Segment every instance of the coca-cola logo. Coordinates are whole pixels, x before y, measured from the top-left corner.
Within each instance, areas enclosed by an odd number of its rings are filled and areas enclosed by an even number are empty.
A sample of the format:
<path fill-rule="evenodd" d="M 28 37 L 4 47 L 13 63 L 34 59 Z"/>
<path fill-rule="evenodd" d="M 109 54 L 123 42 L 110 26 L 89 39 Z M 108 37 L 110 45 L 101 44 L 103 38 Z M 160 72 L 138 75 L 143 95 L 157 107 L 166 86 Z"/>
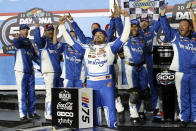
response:
<path fill-rule="evenodd" d="M 68 102 L 64 104 L 60 102 L 57 104 L 57 109 L 66 110 L 72 110 L 73 102 Z"/>

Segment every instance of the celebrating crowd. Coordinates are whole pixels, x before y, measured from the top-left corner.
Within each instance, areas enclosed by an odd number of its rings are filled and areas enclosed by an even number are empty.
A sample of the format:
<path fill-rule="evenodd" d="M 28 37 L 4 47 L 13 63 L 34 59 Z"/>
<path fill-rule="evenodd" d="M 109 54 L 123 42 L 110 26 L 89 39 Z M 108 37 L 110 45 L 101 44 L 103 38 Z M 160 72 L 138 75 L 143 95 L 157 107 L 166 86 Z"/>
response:
<path fill-rule="evenodd" d="M 104 109 L 107 125 L 112 128 L 117 128 L 117 119 L 116 114 L 119 113 L 119 122 L 123 123 L 125 109 L 121 101 L 121 98 L 115 90 L 115 86 L 128 85 L 129 100 L 127 100 L 129 104 L 130 119 L 132 123 L 140 123 L 146 120 L 145 113 L 144 102 L 151 94 L 152 100 L 152 105 L 154 112 L 154 119 L 161 119 L 160 115 L 162 111 L 160 104 L 160 100 L 157 88 L 153 84 L 153 60 L 152 47 L 157 43 L 156 39 L 159 28 L 162 27 L 165 36 L 165 40 L 171 42 L 174 50 L 174 55 L 170 70 L 175 71 L 175 81 L 179 111 L 180 126 L 186 126 L 189 121 L 196 123 L 196 98 L 196 84 L 193 83 L 196 79 L 196 57 L 195 53 L 196 49 L 196 21 L 192 8 L 190 11 L 193 23 L 188 20 L 184 19 L 180 21 L 178 30 L 172 29 L 169 24 L 165 15 L 166 7 L 160 10 L 160 17 L 158 21 L 153 21 L 151 25 L 149 17 L 142 17 L 139 19 L 131 19 L 126 10 L 121 10 L 119 6 L 115 3 L 110 22 L 103 31 L 98 23 L 93 23 L 91 27 L 92 37 L 86 37 L 73 18 L 70 14 L 59 18 L 59 26 L 48 24 L 44 27 L 44 35 L 41 37 L 39 25 L 37 23 L 34 32 L 34 41 L 39 52 L 36 53 L 32 44 L 28 38 L 27 39 L 29 27 L 24 24 L 20 25 L 20 34 L 16 34 L 13 42 L 16 50 L 15 72 L 18 92 L 19 112 L 20 119 L 23 121 L 29 118 L 40 119 L 39 115 L 35 113 L 35 105 L 36 101 L 34 85 L 35 85 L 33 66 L 32 61 L 36 62 L 40 67 L 44 81 L 46 90 L 45 107 L 45 119 L 50 121 L 52 119 L 51 104 L 51 88 L 63 87 L 86 88 L 93 88 L 93 107 L 94 125 L 100 125 L 101 121 L 101 110 Z M 57 33 L 58 29 L 63 35 L 63 40 L 57 41 Z M 64 62 L 62 71 L 59 63 Z M 121 19 L 121 15 L 124 16 L 124 26 Z"/>

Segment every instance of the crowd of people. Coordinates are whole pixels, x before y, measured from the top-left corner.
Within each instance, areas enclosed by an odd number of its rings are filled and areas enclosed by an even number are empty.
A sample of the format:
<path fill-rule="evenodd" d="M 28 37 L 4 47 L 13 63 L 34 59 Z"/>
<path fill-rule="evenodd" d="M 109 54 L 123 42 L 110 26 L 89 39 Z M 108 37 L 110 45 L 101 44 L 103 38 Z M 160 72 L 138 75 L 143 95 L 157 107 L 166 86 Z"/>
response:
<path fill-rule="evenodd" d="M 62 87 L 93 88 L 93 105 L 94 125 L 100 125 L 101 121 L 101 110 L 104 109 L 107 125 L 112 128 L 117 128 L 117 119 L 116 114 L 119 113 L 119 122 L 123 123 L 125 109 L 121 101 L 121 97 L 115 94 L 115 86 L 124 85 L 128 86 L 127 92 L 130 94 L 128 102 L 129 104 L 130 119 L 132 123 L 140 123 L 145 121 L 145 115 L 144 102 L 151 94 L 152 98 L 152 104 L 155 120 L 160 119 L 161 110 L 159 97 L 157 88 L 153 84 L 153 58 L 152 49 L 154 44 L 157 43 L 156 39 L 159 28 L 161 27 L 166 36 L 167 41 L 171 42 L 174 50 L 174 57 L 170 69 L 175 71 L 175 83 L 176 87 L 178 104 L 180 113 L 179 114 L 180 126 L 186 126 L 189 121 L 196 123 L 196 107 L 195 96 L 196 88 L 194 82 L 196 78 L 196 57 L 195 53 L 196 49 L 196 21 L 192 9 L 189 9 L 193 19 L 193 23 L 185 19 L 181 20 L 179 24 L 179 29 L 175 30 L 171 28 L 165 16 L 166 8 L 160 10 L 160 17 L 158 21 L 154 21 L 150 26 L 150 19 L 147 17 L 142 17 L 139 19 L 131 19 L 127 11 L 122 9 L 115 3 L 110 22 L 103 31 L 98 23 L 93 23 L 91 27 L 92 37 L 86 37 L 73 18 L 70 14 L 59 18 L 59 27 L 48 23 L 44 28 L 44 35 L 41 37 L 39 25 L 37 23 L 34 32 L 34 41 L 39 51 L 37 54 L 28 37 L 27 39 L 29 27 L 25 24 L 20 25 L 20 35 L 16 34 L 13 42 L 16 50 L 15 74 L 18 90 L 19 116 L 22 121 L 32 118 L 39 119 L 39 115 L 35 113 L 35 104 L 36 100 L 34 87 L 35 85 L 33 65 L 32 61 L 35 61 L 40 67 L 44 81 L 46 90 L 45 107 L 45 119 L 51 121 L 52 117 L 51 106 L 51 88 Z M 57 33 L 58 29 L 63 35 L 63 40 L 57 41 Z M 63 70 L 62 72 L 60 64 L 63 59 Z M 120 16 L 124 15 L 124 26 Z"/>

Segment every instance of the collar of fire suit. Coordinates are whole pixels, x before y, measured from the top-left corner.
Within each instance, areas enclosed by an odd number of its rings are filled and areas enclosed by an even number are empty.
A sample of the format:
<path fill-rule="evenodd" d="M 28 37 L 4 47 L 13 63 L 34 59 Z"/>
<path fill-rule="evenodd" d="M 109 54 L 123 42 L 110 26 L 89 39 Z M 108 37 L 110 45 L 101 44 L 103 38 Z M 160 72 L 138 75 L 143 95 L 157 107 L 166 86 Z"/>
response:
<path fill-rule="evenodd" d="M 19 34 L 19 39 L 24 40 L 29 40 L 29 38 L 27 38 L 21 37 L 23 36 Z"/>
<path fill-rule="evenodd" d="M 184 39 L 192 39 L 194 33 L 193 31 L 190 32 L 189 36 L 182 36 L 180 35 L 180 39 L 183 39 L 184 40 Z M 180 34 L 180 33 L 179 34 Z"/>
<path fill-rule="evenodd" d="M 26 45 L 31 45 L 29 38 L 26 38 L 22 37 L 19 33 L 19 39 L 23 41 L 25 44 Z"/>
<path fill-rule="evenodd" d="M 136 36 L 132 36 L 130 37 L 131 41 L 135 40 L 133 41 L 138 40 L 142 38 L 143 38 L 143 36 L 139 34 Z"/>
<path fill-rule="evenodd" d="M 47 43 L 51 44 L 49 45 L 54 45 L 53 42 L 53 40 L 48 38 L 45 36 L 44 36 Z M 57 41 L 57 43 L 58 43 L 58 42 Z"/>
<path fill-rule="evenodd" d="M 94 44 L 93 47 L 96 48 L 104 48 L 106 45 L 106 43 L 102 43 L 104 44 L 97 44 L 99 45 Z"/>

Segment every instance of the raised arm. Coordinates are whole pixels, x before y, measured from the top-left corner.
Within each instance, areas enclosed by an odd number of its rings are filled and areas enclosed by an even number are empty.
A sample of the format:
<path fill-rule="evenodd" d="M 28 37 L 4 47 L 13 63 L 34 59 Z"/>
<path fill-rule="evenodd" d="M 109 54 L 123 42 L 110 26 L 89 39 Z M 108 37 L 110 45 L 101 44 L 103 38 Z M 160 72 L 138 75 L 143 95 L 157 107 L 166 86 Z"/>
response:
<path fill-rule="evenodd" d="M 22 43 L 22 40 L 19 39 L 19 34 L 15 34 L 14 37 L 13 42 L 14 46 L 18 49 L 21 48 L 21 44 L 19 43 Z"/>
<path fill-rule="evenodd" d="M 39 49 L 40 49 L 44 48 L 46 43 L 45 41 L 46 40 L 42 38 L 40 34 L 40 30 L 39 26 L 36 26 L 35 30 L 34 28 L 34 41 L 38 48 Z"/>
<path fill-rule="evenodd" d="M 196 31 L 196 19 L 193 9 L 191 8 L 192 6 L 192 2 L 191 4 L 190 9 L 190 13 L 192 18 L 193 28 L 195 33 Z"/>
<path fill-rule="evenodd" d="M 167 20 L 165 13 L 166 13 L 166 8 L 168 7 L 166 7 L 163 9 L 160 8 L 160 16 L 161 14 L 160 19 L 160 23 L 164 33 L 169 41 L 172 41 L 175 37 L 176 31 L 173 29 L 172 29 Z"/>
<path fill-rule="evenodd" d="M 65 39 L 67 44 L 68 44 L 74 48 L 79 52 L 84 55 L 85 53 L 85 48 L 80 44 L 75 41 L 74 40 L 71 35 L 70 33 L 66 28 L 64 24 L 60 24 L 59 26 L 59 30 L 62 32 L 64 39 Z"/>
<path fill-rule="evenodd" d="M 33 61 L 39 65 L 40 65 L 40 58 L 35 51 L 33 47 Z"/>
<path fill-rule="evenodd" d="M 73 19 L 73 18 L 70 14 L 70 12 L 68 16 L 66 16 L 70 22 L 73 29 L 76 34 L 81 42 L 84 44 L 89 44 L 91 38 L 90 37 L 86 37 L 83 32 L 77 24 Z"/>
<path fill-rule="evenodd" d="M 53 44 L 56 44 L 58 42 L 57 39 L 57 32 L 58 26 L 56 25 L 54 25 L 54 29 L 53 38 Z"/>
<path fill-rule="evenodd" d="M 156 21 L 158 20 L 154 21 L 153 21 L 152 25 L 153 27 L 153 31 L 157 33 L 158 33 L 158 31 L 161 25 L 160 24 L 160 20 Z"/>
<path fill-rule="evenodd" d="M 25 44 L 23 40 L 22 39 L 22 38 L 19 34 L 15 34 L 14 37 L 13 42 L 14 46 L 18 49 L 25 48 L 23 49 L 29 48 L 29 45 Z"/>
<path fill-rule="evenodd" d="M 120 17 L 116 17 L 115 20 L 115 24 L 118 35 L 121 36 L 123 31 L 123 26 L 122 21 Z"/>
<path fill-rule="evenodd" d="M 112 40 L 112 38 L 114 34 L 114 25 L 115 19 L 113 18 L 111 18 L 109 25 L 109 27 L 107 31 L 107 42 L 106 43 L 113 41 Z"/>
<path fill-rule="evenodd" d="M 114 54 L 116 54 L 119 49 L 120 49 L 124 42 L 125 43 L 129 38 L 130 31 L 131 29 L 130 18 L 128 12 L 125 10 L 123 10 L 122 13 L 125 17 L 125 25 L 121 36 L 115 41 L 113 45 L 111 45 L 111 49 Z"/>
<path fill-rule="evenodd" d="M 115 5 L 115 25 L 118 35 L 121 36 L 123 31 L 123 26 L 121 18 L 121 9 L 120 5 L 118 5 L 115 3 L 114 7 Z"/>

